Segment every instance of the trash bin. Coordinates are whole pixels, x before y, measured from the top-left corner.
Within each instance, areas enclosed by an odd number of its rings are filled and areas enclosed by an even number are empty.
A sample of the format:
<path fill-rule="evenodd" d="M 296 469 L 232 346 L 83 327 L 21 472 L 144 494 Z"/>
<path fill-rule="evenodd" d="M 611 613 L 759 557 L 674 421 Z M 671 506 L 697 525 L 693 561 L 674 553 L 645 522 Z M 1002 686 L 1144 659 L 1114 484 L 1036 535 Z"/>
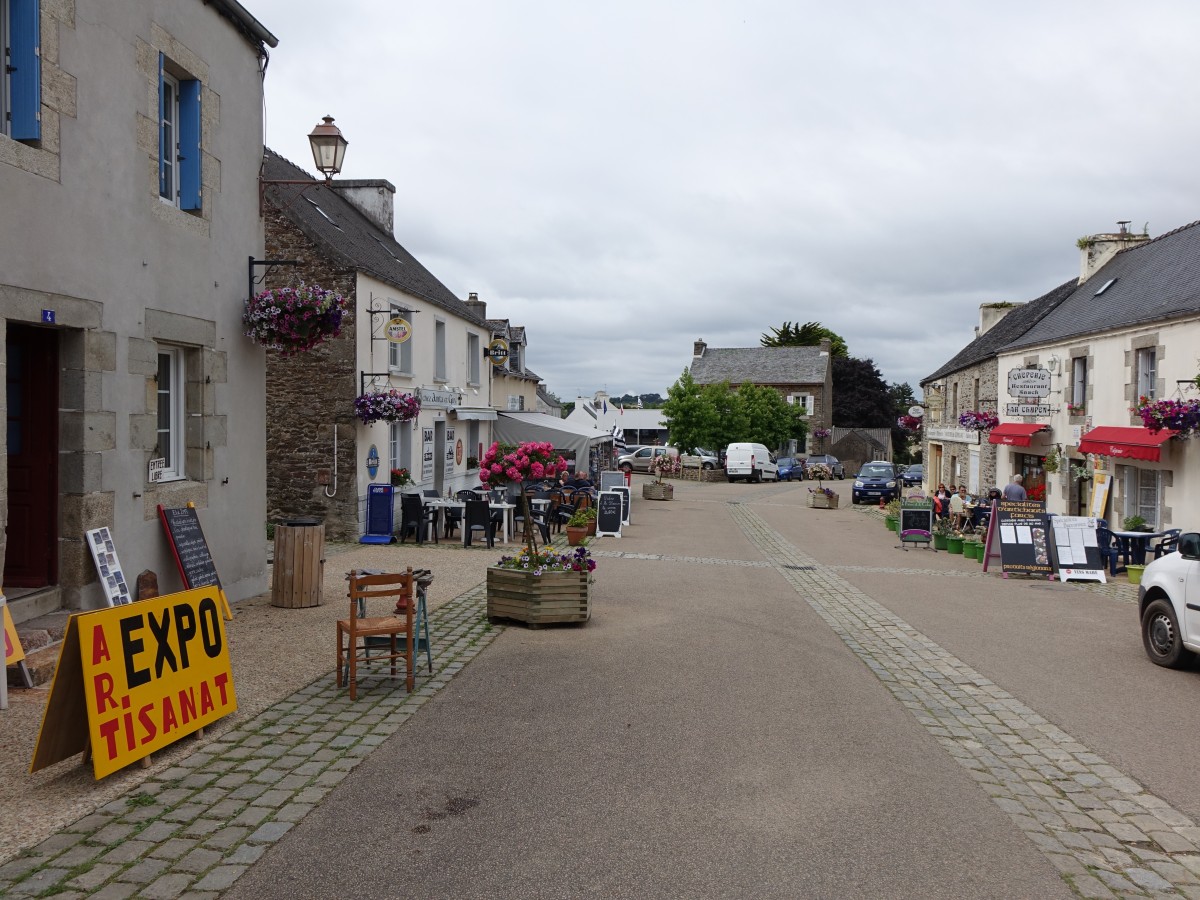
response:
<path fill-rule="evenodd" d="M 275 529 L 273 574 L 271 598 L 272 606 L 287 608 L 306 608 L 321 605 L 324 558 L 324 524 L 315 518 L 296 518 L 277 525 Z"/>

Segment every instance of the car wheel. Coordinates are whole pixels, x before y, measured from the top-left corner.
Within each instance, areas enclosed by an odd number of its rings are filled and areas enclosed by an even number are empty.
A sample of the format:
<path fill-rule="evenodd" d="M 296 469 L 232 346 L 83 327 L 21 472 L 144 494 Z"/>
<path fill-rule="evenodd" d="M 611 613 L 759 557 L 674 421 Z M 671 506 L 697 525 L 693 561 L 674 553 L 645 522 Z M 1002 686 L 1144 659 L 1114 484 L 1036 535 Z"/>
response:
<path fill-rule="evenodd" d="M 1151 661 L 1158 665 L 1170 668 L 1181 668 L 1192 661 L 1194 654 L 1183 646 L 1182 638 L 1172 604 L 1167 600 L 1157 599 L 1150 603 L 1146 609 L 1142 619 L 1142 635 L 1145 652 Z"/>
<path fill-rule="evenodd" d="M 627 474 L 632 473 L 633 469 L 632 464 L 626 463 L 621 465 L 621 470 Z"/>
<path fill-rule="evenodd" d="M 701 467 L 705 470 L 711 470 L 715 467 L 712 463 L 703 463 Z"/>

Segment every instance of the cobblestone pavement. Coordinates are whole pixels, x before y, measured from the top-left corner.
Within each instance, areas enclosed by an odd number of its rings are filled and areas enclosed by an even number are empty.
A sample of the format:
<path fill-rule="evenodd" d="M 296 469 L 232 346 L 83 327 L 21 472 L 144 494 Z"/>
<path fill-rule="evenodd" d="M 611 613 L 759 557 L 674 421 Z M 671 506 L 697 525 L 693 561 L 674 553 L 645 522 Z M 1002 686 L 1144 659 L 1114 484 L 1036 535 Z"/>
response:
<path fill-rule="evenodd" d="M 1083 897 L 1200 896 L 1200 827 L 1086 747 L 841 578 L 787 542 L 746 504 L 735 504 L 732 518 L 773 563 L 782 575 L 919 722 L 1051 861 L 1067 883 Z"/>
<path fill-rule="evenodd" d="M 120 898 L 215 898 L 338 784 L 367 755 L 397 729 L 499 633 L 484 617 L 485 589 L 482 584 L 440 607 L 431 621 L 435 671 L 417 665 L 418 683 L 412 695 L 396 690 L 388 679 L 360 679 L 357 703 L 329 677 L 318 680 L 143 783 L 138 790 L 95 811 L 0 868 L 0 897 L 34 896 Z"/>

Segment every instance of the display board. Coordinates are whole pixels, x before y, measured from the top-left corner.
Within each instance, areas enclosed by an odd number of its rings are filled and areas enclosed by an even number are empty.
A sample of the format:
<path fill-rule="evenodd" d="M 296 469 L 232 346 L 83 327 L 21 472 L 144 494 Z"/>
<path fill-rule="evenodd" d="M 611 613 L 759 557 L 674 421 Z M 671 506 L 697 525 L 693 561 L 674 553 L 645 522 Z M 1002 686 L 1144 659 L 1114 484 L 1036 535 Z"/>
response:
<path fill-rule="evenodd" d="M 183 508 L 164 508 L 161 504 L 157 508 L 167 539 L 185 587 L 190 589 L 214 585 L 218 590 L 226 619 L 232 619 L 232 612 L 226 599 L 194 505 L 190 502 Z"/>
<path fill-rule="evenodd" d="M 1055 561 L 1061 581 L 1076 580 L 1093 580 L 1105 583 L 1104 563 L 1100 555 L 1096 517 L 1055 516 L 1051 521 Z"/>
<path fill-rule="evenodd" d="M 603 491 L 619 487 L 626 487 L 626 482 L 624 473 L 620 471 L 602 471 L 600 474 L 600 489 Z"/>
<path fill-rule="evenodd" d="M 1050 553 L 1051 538 L 1048 518 L 1043 501 L 999 501 L 996 505 L 996 527 L 1000 542 L 1001 562 L 1004 574 L 1021 574 L 1052 577 L 1053 571 Z"/>
<path fill-rule="evenodd" d="M 623 518 L 623 499 L 621 493 L 615 490 L 605 490 L 598 493 L 597 506 L 597 521 L 596 536 L 610 535 L 620 537 Z"/>
<path fill-rule="evenodd" d="M 1111 482 L 1111 476 L 1108 472 L 1094 471 L 1091 500 L 1089 508 L 1090 517 L 1103 518 Z"/>
<path fill-rule="evenodd" d="M 610 489 L 620 495 L 622 499 L 622 525 L 630 525 L 631 499 L 631 488 L 627 486 L 619 486 Z"/>
<path fill-rule="evenodd" d="M 394 515 L 393 504 L 393 486 L 389 484 L 368 484 L 365 533 L 360 539 L 360 543 L 391 543 L 392 539 Z"/>
<path fill-rule="evenodd" d="M 35 771 L 81 752 L 90 745 L 95 778 L 101 778 L 237 710 L 226 634 L 220 612 L 220 590 L 214 583 L 205 587 L 70 617 L 44 714 L 30 771 Z"/>
<path fill-rule="evenodd" d="M 933 503 L 929 500 L 902 500 L 898 530 L 901 542 L 931 543 L 932 539 L 933 515 Z"/>
<path fill-rule="evenodd" d="M 115 545 L 110 531 L 106 526 L 85 532 L 86 540 L 97 570 L 100 583 L 104 591 L 109 606 L 132 603 L 131 594 L 115 549 Z"/>

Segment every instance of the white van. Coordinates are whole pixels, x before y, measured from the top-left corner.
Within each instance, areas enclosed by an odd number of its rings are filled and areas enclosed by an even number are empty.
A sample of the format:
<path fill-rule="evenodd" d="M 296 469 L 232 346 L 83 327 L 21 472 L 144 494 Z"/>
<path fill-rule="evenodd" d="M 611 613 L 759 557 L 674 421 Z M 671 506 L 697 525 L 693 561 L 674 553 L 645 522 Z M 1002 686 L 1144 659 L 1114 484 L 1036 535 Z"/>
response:
<path fill-rule="evenodd" d="M 778 481 L 778 469 L 775 457 L 765 446 L 759 443 L 733 443 L 727 446 L 725 468 L 728 481 L 733 482 L 743 478 L 756 483 L 764 480 Z"/>

